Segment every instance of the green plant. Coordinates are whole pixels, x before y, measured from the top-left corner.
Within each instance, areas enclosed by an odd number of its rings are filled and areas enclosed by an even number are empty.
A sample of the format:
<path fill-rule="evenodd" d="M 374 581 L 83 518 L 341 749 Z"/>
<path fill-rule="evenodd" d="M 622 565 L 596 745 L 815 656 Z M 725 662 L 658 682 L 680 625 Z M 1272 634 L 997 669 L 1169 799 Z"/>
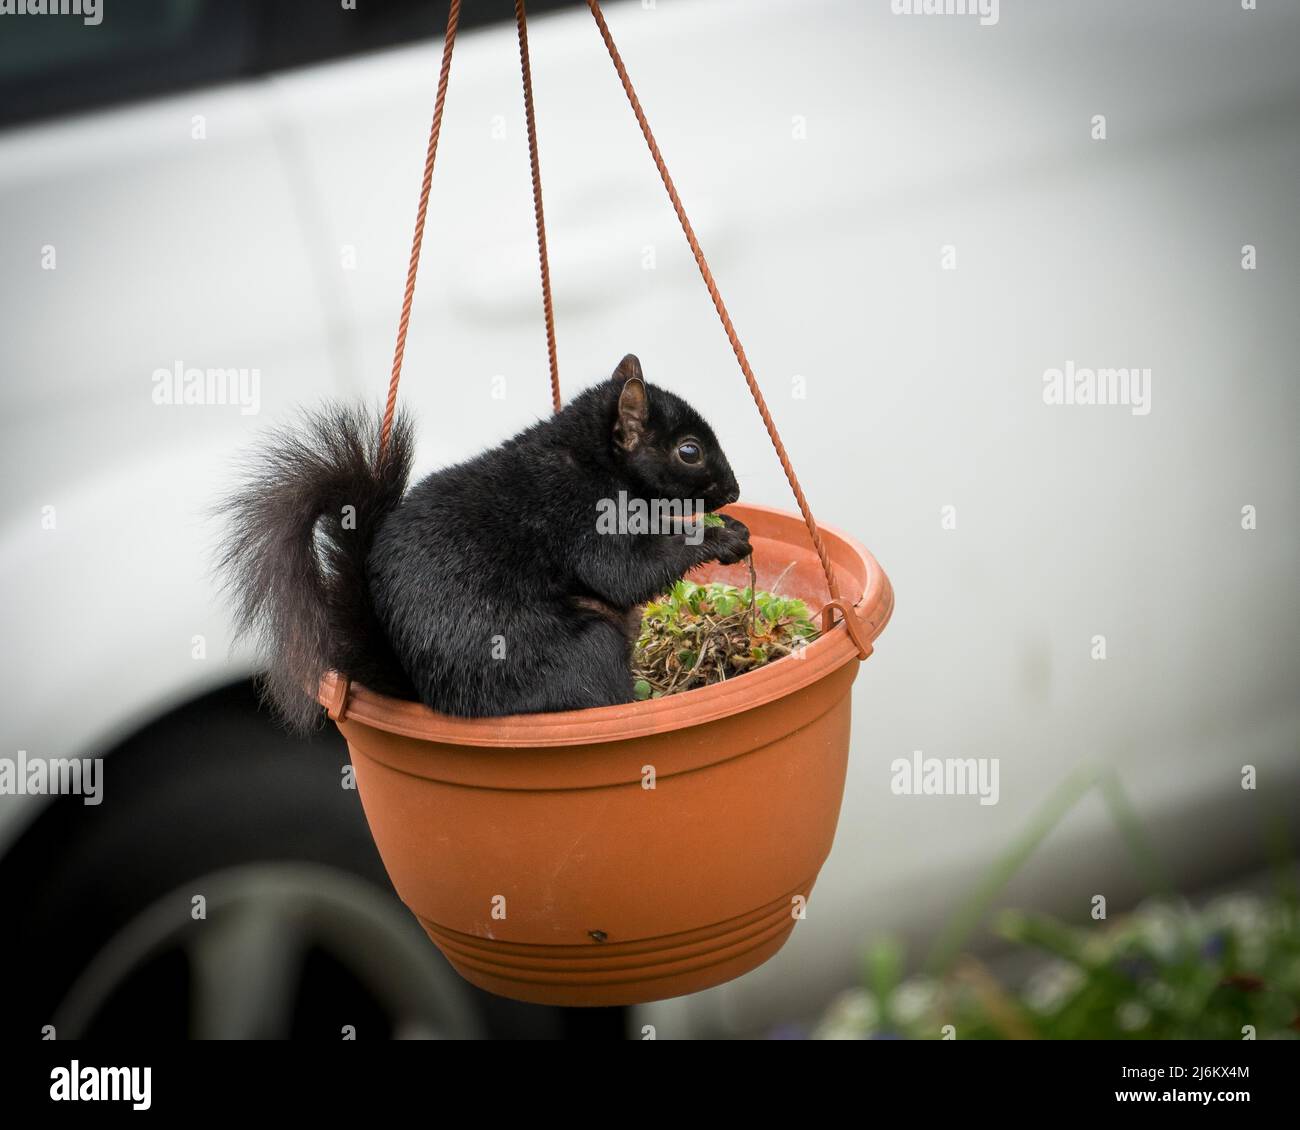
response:
<path fill-rule="evenodd" d="M 1114 773 L 1086 773 L 1067 780 L 941 932 L 921 973 L 905 978 L 902 950 L 891 939 L 878 940 L 866 953 L 863 986 L 842 995 L 823 1018 L 815 1034 L 824 1038 L 1243 1039 L 1300 1038 L 1300 908 L 1294 867 L 1284 846 L 1278 851 L 1277 878 L 1271 894 L 1230 894 L 1196 909 L 1170 891 Z M 993 931 L 1012 946 L 1041 954 L 1036 971 L 1011 989 L 964 949 L 969 937 L 988 916 L 992 900 L 1073 804 L 1095 786 L 1153 886 L 1162 893 L 1113 923 L 1067 924 L 1045 915 L 1008 910 L 993 916 Z"/>
<path fill-rule="evenodd" d="M 755 590 L 753 585 L 741 588 L 720 582 L 702 584 L 680 580 L 661 598 L 646 605 L 632 662 L 638 698 L 655 698 L 730 678 L 788 655 L 818 635 L 804 601 Z"/>

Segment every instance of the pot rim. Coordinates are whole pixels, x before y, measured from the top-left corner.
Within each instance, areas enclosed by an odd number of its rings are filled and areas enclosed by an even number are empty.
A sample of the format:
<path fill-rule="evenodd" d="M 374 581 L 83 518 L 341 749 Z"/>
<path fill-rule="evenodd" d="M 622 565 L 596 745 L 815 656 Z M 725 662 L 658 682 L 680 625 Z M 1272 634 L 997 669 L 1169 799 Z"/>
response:
<path fill-rule="evenodd" d="M 581 745 L 635 739 L 712 722 L 786 697 L 861 657 L 842 619 L 805 648 L 800 658 L 786 657 L 737 678 L 663 698 L 581 710 L 484 718 L 463 718 L 438 713 L 421 704 L 395 699 L 372 691 L 331 671 L 323 677 L 317 697 L 337 723 L 347 720 L 406 737 L 457 746 L 535 748 Z M 829 548 L 840 549 L 838 556 L 850 558 L 865 577 L 861 596 L 852 603 L 867 641 L 874 641 L 888 623 L 894 607 L 893 586 L 874 556 L 860 542 L 839 530 L 818 524 L 818 529 Z M 739 503 L 725 509 L 770 518 L 802 522 L 802 517 L 775 507 Z"/>

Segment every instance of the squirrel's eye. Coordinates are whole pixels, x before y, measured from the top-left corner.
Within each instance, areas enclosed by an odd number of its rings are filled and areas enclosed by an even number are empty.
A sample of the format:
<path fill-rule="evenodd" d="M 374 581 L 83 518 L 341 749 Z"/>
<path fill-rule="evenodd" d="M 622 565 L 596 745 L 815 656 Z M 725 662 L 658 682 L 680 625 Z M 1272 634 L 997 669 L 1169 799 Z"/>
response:
<path fill-rule="evenodd" d="M 695 464 L 699 462 L 702 456 L 702 451 L 699 445 L 693 441 L 687 441 L 680 444 L 677 449 L 677 455 L 685 464 Z"/>

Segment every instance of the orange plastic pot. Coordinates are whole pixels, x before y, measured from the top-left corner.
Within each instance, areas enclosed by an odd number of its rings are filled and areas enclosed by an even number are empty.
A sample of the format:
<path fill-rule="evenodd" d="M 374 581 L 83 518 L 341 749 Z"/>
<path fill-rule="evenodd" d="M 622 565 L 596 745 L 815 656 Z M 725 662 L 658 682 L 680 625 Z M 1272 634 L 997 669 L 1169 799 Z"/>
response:
<path fill-rule="evenodd" d="M 772 956 L 789 936 L 832 845 L 844 786 L 850 731 L 850 692 L 861 652 L 842 621 L 795 656 L 723 683 L 658 700 L 582 711 L 488 719 L 458 719 L 375 694 L 330 674 L 319 695 L 347 741 L 366 818 L 395 889 L 454 967 L 474 985 L 513 999 L 568 1006 L 631 1004 L 694 992 L 742 975 Z M 780 585 L 783 594 L 803 596 L 815 610 L 824 603 L 824 578 L 801 517 L 769 508 L 739 504 L 729 509 L 751 528 L 759 587 L 769 586 L 791 565 Z M 883 629 L 894 606 L 891 584 L 870 552 L 834 529 L 821 528 L 845 598 L 859 618 L 859 640 L 871 640 Z M 746 568 L 702 568 L 699 576 L 746 584 Z"/>

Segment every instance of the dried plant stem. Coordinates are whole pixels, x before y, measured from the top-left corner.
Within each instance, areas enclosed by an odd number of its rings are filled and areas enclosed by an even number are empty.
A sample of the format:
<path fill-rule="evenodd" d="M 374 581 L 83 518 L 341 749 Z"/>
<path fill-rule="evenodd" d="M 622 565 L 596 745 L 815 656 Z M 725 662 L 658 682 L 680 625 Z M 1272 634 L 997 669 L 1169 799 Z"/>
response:
<path fill-rule="evenodd" d="M 639 697 L 659 697 L 722 681 L 791 654 L 796 642 L 813 639 L 818 634 L 801 600 L 776 597 L 756 589 L 756 572 L 751 559 L 749 595 L 737 587 L 719 583 L 697 585 L 682 581 L 661 599 L 648 603 L 633 658 L 633 675 Z"/>
<path fill-rule="evenodd" d="M 757 613 L 756 600 L 757 596 L 756 571 L 752 554 L 746 559 L 749 575 L 750 601 L 749 605 L 750 615 L 750 636 L 756 635 L 757 630 Z"/>

